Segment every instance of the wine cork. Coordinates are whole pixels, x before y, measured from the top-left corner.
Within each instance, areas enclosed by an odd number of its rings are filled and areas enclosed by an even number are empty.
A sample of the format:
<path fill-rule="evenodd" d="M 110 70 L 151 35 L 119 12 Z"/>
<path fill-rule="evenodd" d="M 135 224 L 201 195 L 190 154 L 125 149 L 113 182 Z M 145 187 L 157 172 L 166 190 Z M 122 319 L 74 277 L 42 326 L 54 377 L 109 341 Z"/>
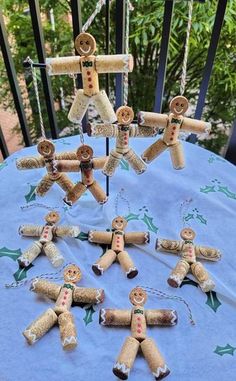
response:
<path fill-rule="evenodd" d="M 103 90 L 102 90 L 91 98 L 103 122 L 110 123 L 112 123 L 116 121 L 116 115 L 110 102 L 105 91 Z"/>
<path fill-rule="evenodd" d="M 103 168 L 108 158 L 106 155 L 105 157 L 93 158 L 92 161 L 93 168 L 94 170 L 101 169 Z"/>
<path fill-rule="evenodd" d="M 55 160 L 77 160 L 77 157 L 76 152 L 70 151 L 72 152 L 68 151 L 70 152 L 63 152 L 55 154 Z"/>
<path fill-rule="evenodd" d="M 117 125 L 111 124 L 112 123 L 107 124 L 103 123 L 95 124 L 97 123 L 89 123 L 87 128 L 87 132 L 88 136 L 99 137 L 117 137 L 118 135 L 118 130 Z"/>
<path fill-rule="evenodd" d="M 58 322 L 60 331 L 61 341 L 64 350 L 70 350 L 74 349 L 77 345 L 77 335 L 76 328 L 74 322 L 74 318 L 72 314 L 68 311 L 63 313 L 58 316 Z"/>
<path fill-rule="evenodd" d="M 101 325 L 112 326 L 129 326 L 131 322 L 131 310 L 126 310 L 108 309 L 101 309 L 100 311 L 99 318 L 99 322 Z"/>
<path fill-rule="evenodd" d="M 47 242 L 50 242 L 53 238 L 53 230 L 54 230 L 53 226 L 49 225 L 45 225 L 43 228 L 43 230 L 39 238 L 39 242 L 43 244 Z"/>
<path fill-rule="evenodd" d="M 130 165 L 135 171 L 137 174 L 141 174 L 145 172 L 147 167 L 146 166 L 142 159 L 130 148 L 128 152 L 124 154 L 124 158 L 127 160 Z"/>
<path fill-rule="evenodd" d="M 109 232 L 97 231 L 92 230 L 88 232 L 88 241 L 91 242 L 97 243 L 110 244 L 112 240 L 113 233 L 111 232 Z"/>
<path fill-rule="evenodd" d="M 138 115 L 138 121 L 139 125 L 144 126 L 151 127 L 164 128 L 167 126 L 168 122 L 168 116 L 169 115 L 150 112 L 148 112 L 140 111 Z"/>
<path fill-rule="evenodd" d="M 93 184 L 94 180 L 93 172 L 92 167 L 92 162 L 90 162 L 90 166 L 87 168 L 81 168 L 81 181 L 85 186 L 89 186 Z"/>
<path fill-rule="evenodd" d="M 127 278 L 131 279 L 135 277 L 138 273 L 138 271 L 134 264 L 129 255 L 126 251 L 122 251 L 118 253 L 117 258 L 121 266 L 127 277 Z"/>
<path fill-rule="evenodd" d="M 32 225 L 28 224 L 30 225 L 20 225 L 19 229 L 18 230 L 19 234 L 25 236 L 29 236 L 33 237 L 36 236 L 40 236 L 43 230 L 43 226 Z"/>
<path fill-rule="evenodd" d="M 167 326 L 171 326 L 177 324 L 178 319 L 177 312 L 174 310 L 161 309 L 157 309 L 155 310 L 145 310 L 146 321 L 148 325 Z"/>
<path fill-rule="evenodd" d="M 19 256 L 17 260 L 21 268 L 22 267 L 26 267 L 34 261 L 38 256 L 41 252 L 42 248 L 42 244 L 39 242 L 35 241 L 20 257 Z"/>
<path fill-rule="evenodd" d="M 129 151 L 129 128 L 128 126 L 118 125 L 118 135 L 116 139 L 116 152 L 120 153 L 124 155 L 125 154 Z"/>
<path fill-rule="evenodd" d="M 43 336 L 56 324 L 57 320 L 57 316 L 54 311 L 50 308 L 48 310 L 41 315 L 32 323 L 26 329 L 23 333 L 24 336 L 29 344 L 33 344 L 39 339 Z"/>
<path fill-rule="evenodd" d="M 28 157 L 16 160 L 16 165 L 17 169 L 21 170 L 26 169 L 30 169 L 41 168 L 45 166 L 44 158 L 39 156 L 37 157 Z"/>
<path fill-rule="evenodd" d="M 83 89 L 78 89 L 74 100 L 68 115 L 68 119 L 72 122 L 76 124 L 77 123 L 81 123 L 84 116 L 87 110 L 87 108 L 90 102 L 90 97 L 86 96 L 83 91 Z"/>
<path fill-rule="evenodd" d="M 87 189 L 85 185 L 80 182 L 78 182 L 67 194 L 63 200 L 65 200 L 63 201 L 69 205 L 70 205 L 74 204 L 82 195 L 86 190 Z"/>
<path fill-rule="evenodd" d="M 195 246 L 195 252 L 197 257 L 200 258 L 212 261 L 218 261 L 221 257 L 221 252 L 217 249 L 209 247 L 197 246 Z"/>
<path fill-rule="evenodd" d="M 183 116 L 181 115 L 177 116 L 179 115 L 170 114 L 168 118 L 169 121 L 167 126 L 166 126 L 163 134 L 162 139 L 168 146 L 177 143 L 179 134 L 179 130 L 180 130 L 183 119 Z"/>
<path fill-rule="evenodd" d="M 103 289 L 88 288 L 76 287 L 74 290 L 73 296 L 73 300 L 76 304 L 77 303 L 98 304 L 103 302 L 105 297 L 105 294 Z"/>
<path fill-rule="evenodd" d="M 57 299 L 55 305 L 54 310 L 57 315 L 59 315 L 64 312 L 69 311 L 71 307 L 73 299 L 73 291 L 75 287 L 73 284 L 69 283 L 65 283 L 61 288 Z"/>
<path fill-rule="evenodd" d="M 146 338 L 141 344 L 141 348 L 144 356 L 148 363 L 149 367 L 151 370 L 156 380 L 159 380 L 167 376 L 170 372 L 165 362 L 165 361 L 157 347 L 153 339 L 149 338 Z"/>
<path fill-rule="evenodd" d="M 158 131 L 158 127 L 154 126 L 155 127 L 137 125 L 131 124 L 129 128 L 129 136 L 132 137 L 153 137 L 157 135 Z"/>
<path fill-rule="evenodd" d="M 96 57 L 93 55 L 89 55 L 91 56 L 85 56 L 80 58 L 82 76 L 83 88 L 84 94 L 90 97 L 97 94 L 99 91 L 99 87 L 98 74 L 95 68 Z"/>
<path fill-rule="evenodd" d="M 113 250 L 107 250 L 105 254 L 100 257 L 98 261 L 94 264 L 93 264 L 92 268 L 93 272 L 97 275 L 102 275 L 105 270 L 107 270 L 116 259 L 117 255 L 116 254 Z"/>
<path fill-rule="evenodd" d="M 80 231 L 79 226 L 57 226 L 56 229 L 56 236 L 58 237 L 62 237 L 66 236 L 75 238 L 76 237 L 79 235 Z"/>
<path fill-rule="evenodd" d="M 80 170 L 80 163 L 77 158 L 76 160 L 61 160 L 57 161 L 57 170 L 60 172 L 79 172 Z"/>
<path fill-rule="evenodd" d="M 113 176 L 114 173 L 119 164 L 121 159 L 123 156 L 123 155 L 118 153 L 114 150 L 113 149 L 110 153 L 109 157 L 104 167 L 102 172 L 106 175 L 110 177 Z"/>
<path fill-rule="evenodd" d="M 56 300 L 58 297 L 60 292 L 61 286 L 58 285 L 54 283 L 49 282 L 43 279 L 41 279 L 37 278 L 33 280 L 30 287 L 30 290 L 36 293 L 44 295 L 49 298 L 53 300 Z"/>
<path fill-rule="evenodd" d="M 56 181 L 59 186 L 66 192 L 70 191 L 74 186 L 73 182 L 63 173 L 61 173 L 59 178 Z"/>
<path fill-rule="evenodd" d="M 149 163 L 152 161 L 168 148 L 168 146 L 164 143 L 162 139 L 160 139 L 158 140 L 145 150 L 141 156 L 143 160 L 145 163 Z"/>
<path fill-rule="evenodd" d="M 193 119 L 184 117 L 182 127 L 181 129 L 185 131 L 189 131 L 195 133 L 200 134 L 204 133 L 209 134 L 211 129 L 211 124 L 208 122 Z"/>
<path fill-rule="evenodd" d="M 111 249 L 118 253 L 119 252 L 124 250 L 124 232 L 121 230 L 115 230 L 113 233 L 111 247 Z"/>
<path fill-rule="evenodd" d="M 165 252 L 178 253 L 182 251 L 183 245 L 183 241 L 172 240 L 164 239 L 157 239 L 156 242 L 156 248 L 157 252 L 159 250 Z"/>
<path fill-rule="evenodd" d="M 73 74 L 77 74 L 81 72 L 80 57 L 78 56 L 71 56 L 69 57 L 65 57 L 47 58 L 46 61 L 46 65 L 47 71 L 50 76 L 54 75 Z"/>
<path fill-rule="evenodd" d="M 41 181 L 40 181 L 35 190 L 35 192 L 38 196 L 43 197 L 50 189 L 54 183 L 54 181 L 49 174 L 45 175 Z"/>
<path fill-rule="evenodd" d="M 209 275 L 208 273 L 200 262 L 197 262 L 191 265 L 192 274 L 196 277 L 203 292 L 207 292 L 210 291 L 215 288 L 215 283 L 211 280 Z"/>
<path fill-rule="evenodd" d="M 180 286 L 183 280 L 187 274 L 190 268 L 190 266 L 186 261 L 182 260 L 180 260 L 172 271 L 167 281 L 170 286 L 176 288 Z"/>
<path fill-rule="evenodd" d="M 138 245 L 142 244 L 146 244 L 150 242 L 150 233 L 148 232 L 127 232 L 129 233 L 125 233 L 125 244 L 138 244 Z"/>
<path fill-rule="evenodd" d="M 169 147 L 170 151 L 170 154 L 172 162 L 174 168 L 178 170 L 179 169 L 183 169 L 185 166 L 185 161 L 183 149 L 182 144 L 180 141 L 178 142 L 172 146 Z"/>
<path fill-rule="evenodd" d="M 140 342 L 146 338 L 146 320 L 145 316 L 144 307 L 140 305 L 136 305 L 136 306 L 132 308 L 131 319 L 131 335 Z"/>
<path fill-rule="evenodd" d="M 45 254 L 48 258 L 54 267 L 58 267 L 62 265 L 64 263 L 64 259 L 60 252 L 57 248 L 53 242 L 48 242 L 44 244 L 43 249 Z"/>
<path fill-rule="evenodd" d="M 132 72 L 134 63 L 133 60 L 133 56 L 130 54 L 117 54 L 115 55 L 98 55 L 96 58 L 96 69 L 98 73 L 117 73 Z"/>
<path fill-rule="evenodd" d="M 127 337 L 122 347 L 121 351 L 113 368 L 113 373 L 118 377 L 123 380 L 129 379 L 128 378 L 129 374 L 132 367 L 138 351 L 140 344 L 135 338 L 131 337 Z"/>

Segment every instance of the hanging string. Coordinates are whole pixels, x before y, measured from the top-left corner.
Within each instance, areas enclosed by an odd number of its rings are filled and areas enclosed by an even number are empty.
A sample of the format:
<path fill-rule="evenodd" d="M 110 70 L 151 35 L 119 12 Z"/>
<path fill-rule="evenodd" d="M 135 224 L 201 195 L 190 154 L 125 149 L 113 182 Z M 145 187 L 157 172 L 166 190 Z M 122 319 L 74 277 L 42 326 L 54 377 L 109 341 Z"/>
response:
<path fill-rule="evenodd" d="M 129 200 L 124 196 L 124 193 L 125 191 L 122 187 L 121 189 L 117 194 L 115 200 L 115 212 L 117 217 L 119 215 L 118 211 L 119 203 L 119 199 L 123 201 L 126 205 L 128 210 L 128 214 L 130 214 L 131 211 L 130 206 Z"/>
<path fill-rule="evenodd" d="M 98 14 L 99 14 L 103 6 L 104 4 L 105 6 L 106 0 L 99 0 L 97 3 L 97 4 L 94 11 L 83 26 L 82 28 L 82 32 L 86 32 L 87 30 L 90 26 L 97 15 Z M 112 1 L 114 0 L 110 0 L 110 4 Z"/>
<path fill-rule="evenodd" d="M 190 204 L 194 201 L 192 200 L 194 199 L 190 198 L 185 200 L 180 204 L 179 212 L 180 214 L 180 218 L 182 222 L 183 226 L 183 227 L 187 225 L 185 218 L 190 206 Z"/>
<path fill-rule="evenodd" d="M 189 49 L 189 43 L 190 33 L 192 22 L 192 16 L 193 4 L 193 0 L 191 0 L 187 2 L 189 7 L 188 10 L 188 20 L 186 36 L 185 47 L 183 62 L 182 69 L 181 79 L 180 90 L 180 94 L 183 95 L 185 90 L 186 83 L 187 69 L 187 65 Z"/>
<path fill-rule="evenodd" d="M 168 299 L 178 301 L 183 303 L 186 307 L 187 308 L 190 322 L 193 325 L 195 325 L 195 322 L 193 318 L 192 311 L 188 303 L 182 297 L 174 295 L 171 295 L 164 292 L 151 287 L 145 286 L 136 286 L 145 290 L 147 293 L 152 294 L 159 297 L 164 299 Z"/>
<path fill-rule="evenodd" d="M 127 0 L 126 5 L 126 24 L 125 43 L 125 54 L 128 54 L 129 52 L 129 29 L 130 13 L 134 8 L 129 0 Z M 125 72 L 123 77 L 124 87 L 124 105 L 127 105 L 128 99 L 128 72 Z"/>
<path fill-rule="evenodd" d="M 38 203 L 31 203 L 33 204 L 29 204 L 22 206 L 20 206 L 21 211 L 22 210 L 26 210 L 30 208 L 40 207 L 50 210 L 59 209 L 59 207 L 57 206 L 53 207 L 45 205 L 46 204 Z"/>
<path fill-rule="evenodd" d="M 30 279 L 27 279 L 10 283 L 11 284 L 5 284 L 5 288 L 17 288 L 21 286 L 25 285 L 30 282 L 30 283 L 36 279 L 44 279 L 59 280 L 63 279 L 62 271 L 68 266 L 74 264 L 72 263 L 68 263 L 62 267 L 58 272 L 47 273 L 41 274 L 38 276 L 34 277 Z"/>
<path fill-rule="evenodd" d="M 44 129 L 44 127 L 42 114 L 40 101 L 39 94 L 37 78 L 36 70 L 34 66 L 33 65 L 34 63 L 29 56 L 26 60 L 30 65 L 31 73 L 32 73 L 33 83 L 36 98 L 39 117 L 40 126 L 41 134 L 42 138 L 46 139 L 45 127 Z"/>

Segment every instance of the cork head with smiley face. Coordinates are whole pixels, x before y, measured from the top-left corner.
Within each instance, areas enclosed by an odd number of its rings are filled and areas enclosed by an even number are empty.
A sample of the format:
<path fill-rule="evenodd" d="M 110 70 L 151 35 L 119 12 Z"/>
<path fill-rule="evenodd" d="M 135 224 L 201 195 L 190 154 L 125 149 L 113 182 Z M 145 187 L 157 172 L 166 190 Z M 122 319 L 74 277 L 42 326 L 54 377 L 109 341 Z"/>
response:
<path fill-rule="evenodd" d="M 59 213 L 56 212 L 56 211 L 52 211 L 48 213 L 45 217 L 46 222 L 49 224 L 53 224 L 57 223 L 60 219 L 60 217 Z"/>
<path fill-rule="evenodd" d="M 122 216 L 118 216 L 114 218 L 112 222 L 112 228 L 116 230 L 120 230 L 123 231 L 127 225 L 127 221 Z"/>
<path fill-rule="evenodd" d="M 55 147 L 53 143 L 49 140 L 47 139 L 43 139 L 38 143 L 37 148 L 38 152 L 45 158 L 53 156 L 53 155 L 55 151 Z"/>
<path fill-rule="evenodd" d="M 64 271 L 64 281 L 67 282 L 73 283 L 75 284 L 80 281 L 82 276 L 80 268 L 74 264 L 67 266 L 66 269 Z"/>
<path fill-rule="evenodd" d="M 79 161 L 84 162 L 91 160 L 93 157 L 93 150 L 90 146 L 86 145 L 82 145 L 82 146 L 78 148 L 77 153 L 76 152 Z"/>
<path fill-rule="evenodd" d="M 118 124 L 123 125 L 127 125 L 131 124 L 134 118 L 134 113 L 131 107 L 126 106 L 122 106 L 118 108 L 116 112 L 116 116 L 117 118 Z"/>
<path fill-rule="evenodd" d="M 130 302 L 135 306 L 143 306 L 145 304 L 147 299 L 147 295 L 146 291 L 139 287 L 135 287 L 137 288 L 132 289 L 129 295 Z"/>
<path fill-rule="evenodd" d="M 96 41 L 94 37 L 91 34 L 83 32 L 76 37 L 75 42 L 75 47 L 80 56 L 88 56 L 93 55 L 96 50 Z"/>
<path fill-rule="evenodd" d="M 190 228 L 186 228 L 182 229 L 180 233 L 180 237 L 184 240 L 188 240 L 193 241 L 196 235 L 194 231 Z"/>
<path fill-rule="evenodd" d="M 188 108 L 188 99 L 183 96 L 175 96 L 171 101 L 169 105 L 170 111 L 174 114 L 178 116 L 182 115 L 183 116 L 187 110 Z"/>

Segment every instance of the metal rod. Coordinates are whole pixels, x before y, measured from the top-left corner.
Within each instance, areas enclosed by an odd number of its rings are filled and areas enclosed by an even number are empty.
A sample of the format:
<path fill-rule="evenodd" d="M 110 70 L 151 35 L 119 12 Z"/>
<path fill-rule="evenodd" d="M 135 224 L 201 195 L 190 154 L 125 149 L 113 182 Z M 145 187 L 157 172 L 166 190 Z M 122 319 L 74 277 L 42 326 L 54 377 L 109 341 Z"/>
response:
<path fill-rule="evenodd" d="M 232 132 L 227 145 L 226 149 L 225 158 L 232 163 L 236 165 L 236 119 L 232 127 Z"/>
<path fill-rule="evenodd" d="M 9 153 L 5 139 L 2 131 L 1 126 L 0 127 L 0 148 L 2 155 L 5 160 L 9 155 Z"/>
<path fill-rule="evenodd" d="M 26 146 L 32 145 L 32 142 L 27 124 L 27 121 L 25 113 L 22 99 L 20 89 L 18 83 L 17 76 L 10 49 L 8 41 L 7 34 L 4 21 L 3 16 L 1 9 L 0 10 L 0 44 L 8 78 L 10 85 L 16 110 L 18 115 L 20 125 L 24 141 Z"/>

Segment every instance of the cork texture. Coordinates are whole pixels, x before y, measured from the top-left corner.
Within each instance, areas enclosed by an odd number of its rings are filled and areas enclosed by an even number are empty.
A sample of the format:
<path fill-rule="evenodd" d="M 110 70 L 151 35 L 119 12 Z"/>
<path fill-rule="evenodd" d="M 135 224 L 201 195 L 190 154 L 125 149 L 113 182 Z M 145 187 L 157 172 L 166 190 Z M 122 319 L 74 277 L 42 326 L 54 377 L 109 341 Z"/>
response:
<path fill-rule="evenodd" d="M 140 305 L 136 305 L 136 306 L 132 308 L 131 317 L 131 336 L 138 340 L 140 342 L 146 338 L 146 330 L 147 326 L 146 321 L 144 307 Z"/>
<path fill-rule="evenodd" d="M 199 246 L 196 245 L 195 248 L 195 252 L 197 257 L 203 259 L 205 259 L 209 261 L 217 261 L 221 258 L 221 254 L 219 250 L 214 248 L 209 247 Z"/>
<path fill-rule="evenodd" d="M 171 158 L 173 166 L 176 169 L 181 169 L 185 167 L 185 161 L 183 149 L 182 144 L 180 141 L 175 144 L 169 147 L 170 153 Z"/>
<path fill-rule="evenodd" d="M 145 150 L 141 156 L 143 160 L 145 163 L 149 163 L 152 161 L 168 148 L 168 146 L 164 143 L 162 139 L 159 139 Z"/>
<path fill-rule="evenodd" d="M 123 345 L 120 353 L 113 368 L 113 373 L 118 377 L 122 379 L 127 379 L 129 375 L 129 373 L 132 367 L 138 351 L 139 347 L 139 343 L 136 339 L 131 337 L 127 337 Z"/>
<path fill-rule="evenodd" d="M 103 302 L 105 295 L 104 291 L 103 289 L 87 288 L 79 287 L 75 287 L 73 295 L 73 300 L 75 303 L 79 303 L 98 304 Z"/>
<path fill-rule="evenodd" d="M 127 232 L 129 233 L 125 233 L 124 237 L 125 239 L 125 243 L 128 244 L 145 244 L 149 243 L 150 239 L 150 235 L 149 232 Z"/>
<path fill-rule="evenodd" d="M 177 324 L 178 319 L 176 310 L 160 309 L 152 310 L 148 309 L 150 310 L 145 310 L 145 313 L 146 321 L 148 325 L 167 326 L 171 326 Z"/>
<path fill-rule="evenodd" d="M 53 75 L 74 74 L 81 73 L 81 69 L 80 58 L 79 56 L 72 56 L 68 57 L 64 57 L 48 58 L 46 59 L 47 71 L 50 76 Z"/>
<path fill-rule="evenodd" d="M 112 326 L 129 326 L 131 323 L 131 310 L 127 310 L 109 309 L 101 309 L 100 311 L 99 318 L 99 322 L 101 325 Z"/>
<path fill-rule="evenodd" d="M 80 182 L 77 183 L 77 184 L 73 186 L 73 187 L 66 195 L 64 199 L 65 202 L 70 205 L 74 204 L 82 195 L 86 190 L 87 189 L 85 185 Z"/>
<path fill-rule="evenodd" d="M 43 178 L 39 183 L 36 188 L 35 193 L 39 196 L 43 197 L 50 189 L 54 183 L 54 180 L 48 174 L 43 177 Z"/>
<path fill-rule="evenodd" d="M 42 244 L 41 244 L 38 242 L 34 242 L 28 249 L 23 252 L 23 253 L 17 260 L 21 268 L 22 267 L 26 267 L 34 261 L 38 256 L 41 252 L 42 248 Z"/>
<path fill-rule="evenodd" d="M 121 159 L 123 155 L 118 153 L 114 150 L 113 149 L 110 153 L 109 157 L 103 169 L 103 173 L 108 176 L 110 177 L 113 176 L 114 173 L 119 164 Z"/>
<path fill-rule="evenodd" d="M 21 170 L 28 169 L 42 168 L 45 166 L 45 162 L 43 157 L 39 156 L 37 157 L 28 157 L 16 160 L 16 163 L 17 169 Z"/>
<path fill-rule="evenodd" d="M 98 243 L 111 244 L 113 234 L 112 232 L 108 232 L 98 231 L 90 230 L 88 233 L 88 240 L 89 242 Z"/>
<path fill-rule="evenodd" d="M 23 333 L 24 336 L 29 344 L 33 344 L 39 339 L 43 336 L 56 324 L 57 320 L 57 316 L 54 311 L 50 308 L 29 325 Z"/>
<path fill-rule="evenodd" d="M 92 100 L 103 122 L 112 123 L 116 121 L 116 115 L 110 102 L 105 91 L 103 90 L 100 91 L 100 92 L 93 96 Z"/>
<path fill-rule="evenodd" d="M 152 127 L 164 128 L 167 126 L 168 122 L 168 116 L 169 115 L 150 112 L 139 111 L 138 118 L 139 125 L 143 126 Z"/>
<path fill-rule="evenodd" d="M 77 334 L 73 315 L 69 312 L 68 311 L 63 313 L 58 316 L 58 322 L 60 331 L 61 341 L 64 350 L 73 350 L 77 345 Z"/>
<path fill-rule="evenodd" d="M 152 372 L 156 380 L 159 380 L 163 378 L 169 374 L 170 372 L 166 365 L 165 361 L 157 347 L 153 339 L 149 338 L 148 338 L 141 343 L 141 349 L 145 358 L 146 359 L 150 369 Z"/>
<path fill-rule="evenodd" d="M 93 270 L 96 275 L 102 275 L 104 271 L 108 269 L 116 259 L 116 253 L 112 250 L 107 250 L 104 255 L 102 255 L 99 259 L 92 267 Z"/>
<path fill-rule="evenodd" d="M 51 299 L 56 301 L 59 295 L 61 288 L 61 286 L 57 284 L 49 282 L 46 280 L 37 278 L 33 280 L 30 287 L 30 290 L 38 294 L 39 294 L 43 295 Z"/>
<path fill-rule="evenodd" d="M 126 160 L 127 160 L 131 167 L 135 170 L 136 174 L 140 174 L 144 173 L 147 168 L 146 165 L 142 159 L 130 148 L 128 152 L 124 154 L 125 161 Z"/>
<path fill-rule="evenodd" d="M 68 226 L 64 225 L 66 226 L 57 226 L 55 230 L 55 233 L 57 237 L 62 237 L 66 236 L 68 237 L 72 237 L 74 238 L 78 236 L 80 232 L 80 230 L 79 226 Z"/>
<path fill-rule="evenodd" d="M 80 161 L 79 163 L 78 159 L 74 159 L 76 160 L 58 160 L 57 163 L 57 170 L 60 172 L 80 172 Z"/>
<path fill-rule="evenodd" d="M 62 265 L 64 263 L 64 259 L 62 255 L 59 250 L 53 242 L 48 242 L 44 244 L 43 249 L 43 250 L 45 254 L 48 258 L 54 267 L 58 267 Z"/>
<path fill-rule="evenodd" d="M 128 278 L 131 279 L 135 277 L 138 273 L 138 271 L 129 255 L 126 251 L 122 251 L 118 253 L 117 258 L 123 270 Z"/>
<path fill-rule="evenodd" d="M 87 110 L 88 106 L 90 102 L 90 97 L 86 96 L 83 91 L 83 89 L 78 89 L 75 98 L 69 112 L 68 117 L 69 120 L 74 123 L 81 123 L 84 116 Z"/>
<path fill-rule="evenodd" d="M 168 283 L 171 287 L 175 287 L 176 288 L 180 286 L 183 280 L 187 274 L 190 268 L 190 266 L 186 261 L 182 260 L 180 260 L 172 271 L 168 279 Z"/>
<path fill-rule="evenodd" d="M 133 58 L 131 54 L 119 54 L 115 55 L 98 55 L 96 58 L 96 69 L 98 73 L 118 73 L 131 72 L 133 69 Z"/>
<path fill-rule="evenodd" d="M 108 199 L 106 195 L 106 194 L 101 187 L 98 182 L 95 181 L 94 180 L 92 184 L 88 186 L 88 189 L 91 193 L 95 199 L 98 203 L 102 204 L 106 203 Z"/>
<path fill-rule="evenodd" d="M 41 234 L 43 230 L 44 226 L 37 225 L 23 224 L 25 225 L 20 225 L 19 230 L 18 229 L 19 234 L 24 236 L 39 237 Z"/>

